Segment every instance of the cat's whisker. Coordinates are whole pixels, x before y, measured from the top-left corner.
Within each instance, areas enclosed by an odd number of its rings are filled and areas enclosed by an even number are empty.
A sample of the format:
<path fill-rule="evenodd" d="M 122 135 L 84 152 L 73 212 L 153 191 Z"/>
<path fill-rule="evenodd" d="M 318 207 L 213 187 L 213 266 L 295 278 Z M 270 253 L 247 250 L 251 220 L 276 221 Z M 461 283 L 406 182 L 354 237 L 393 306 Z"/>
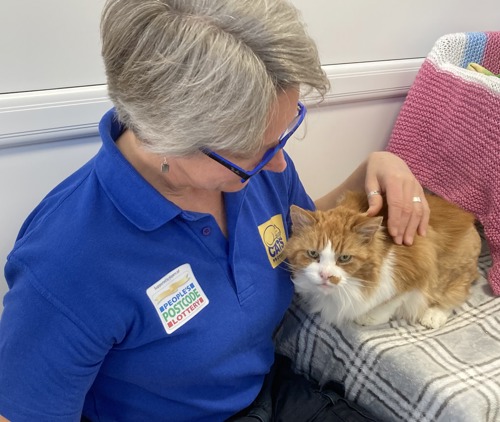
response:
<path fill-rule="evenodd" d="M 298 272 L 301 268 L 300 266 L 291 264 L 290 262 L 286 261 L 284 261 L 284 263 L 285 269 L 293 273 L 294 273 Z"/>
<path fill-rule="evenodd" d="M 343 285 L 342 288 L 342 303 L 342 310 L 344 310 L 344 308 L 347 308 L 347 301 L 352 309 L 354 306 L 352 298 L 349 289 L 347 288 L 348 287 Z"/>
<path fill-rule="evenodd" d="M 349 285 L 357 287 L 364 287 L 365 283 L 369 283 L 367 281 L 355 278 L 349 278 L 347 282 Z"/>

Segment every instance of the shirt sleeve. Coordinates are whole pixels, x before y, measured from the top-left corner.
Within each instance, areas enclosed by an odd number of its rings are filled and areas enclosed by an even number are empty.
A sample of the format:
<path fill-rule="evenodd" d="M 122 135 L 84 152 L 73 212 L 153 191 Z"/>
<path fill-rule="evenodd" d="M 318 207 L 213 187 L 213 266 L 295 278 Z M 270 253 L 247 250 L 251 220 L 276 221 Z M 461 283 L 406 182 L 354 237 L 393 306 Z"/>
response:
<path fill-rule="evenodd" d="M 4 309 L 0 322 L 0 414 L 12 421 L 21 422 L 27 421 L 52 422 L 80 421 L 81 413 L 85 397 L 98 371 L 103 358 L 109 348 L 97 340 L 87 328 L 72 315 L 70 310 L 59 304 L 55 298 L 41 289 L 27 267 L 11 259 L 7 264 L 5 273 L 11 287 L 4 299 Z"/>

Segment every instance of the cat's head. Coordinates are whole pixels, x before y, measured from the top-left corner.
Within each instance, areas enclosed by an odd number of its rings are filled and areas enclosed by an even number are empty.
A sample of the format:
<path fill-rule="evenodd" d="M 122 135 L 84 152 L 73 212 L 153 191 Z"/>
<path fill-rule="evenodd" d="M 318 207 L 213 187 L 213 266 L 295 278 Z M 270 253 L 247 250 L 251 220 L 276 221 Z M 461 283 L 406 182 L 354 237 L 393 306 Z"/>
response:
<path fill-rule="evenodd" d="M 286 249 L 287 262 L 292 272 L 292 278 L 299 293 L 304 292 L 327 294 L 334 294 L 339 288 L 354 287 L 358 290 L 369 289 L 380 261 L 380 253 L 376 248 L 380 248 L 385 235 L 381 226 L 383 217 L 369 217 L 364 213 L 346 206 L 341 205 L 325 212 L 319 211 L 308 211 L 296 206 L 291 206 L 292 235 L 287 244 Z"/>

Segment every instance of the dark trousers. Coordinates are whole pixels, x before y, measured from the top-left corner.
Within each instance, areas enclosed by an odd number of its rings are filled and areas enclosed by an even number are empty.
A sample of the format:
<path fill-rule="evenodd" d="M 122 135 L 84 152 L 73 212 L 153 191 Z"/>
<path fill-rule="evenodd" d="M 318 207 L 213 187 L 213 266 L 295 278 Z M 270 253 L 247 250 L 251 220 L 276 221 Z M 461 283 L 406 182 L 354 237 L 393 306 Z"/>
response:
<path fill-rule="evenodd" d="M 296 374 L 292 371 L 290 359 L 277 354 L 276 360 L 271 372 L 267 377 L 260 393 L 251 406 L 229 419 L 228 422 L 361 422 L 377 421 L 366 411 L 343 397 L 343 386 L 335 384 L 328 384 L 321 389 L 302 376 Z"/>

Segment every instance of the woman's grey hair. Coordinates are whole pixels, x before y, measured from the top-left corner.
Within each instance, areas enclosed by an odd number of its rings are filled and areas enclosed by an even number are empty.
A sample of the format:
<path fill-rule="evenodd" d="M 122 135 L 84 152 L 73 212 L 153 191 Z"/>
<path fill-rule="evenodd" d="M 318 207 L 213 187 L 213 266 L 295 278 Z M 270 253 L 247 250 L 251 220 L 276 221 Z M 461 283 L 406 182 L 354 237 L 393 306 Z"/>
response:
<path fill-rule="evenodd" d="M 271 109 L 279 92 L 292 88 L 316 90 L 323 97 L 329 87 L 328 80 L 321 67 L 316 46 L 307 33 L 296 8 L 285 0 L 108 0 L 103 11 L 101 25 L 102 51 L 107 77 L 109 95 L 116 108 L 119 120 L 151 151 L 162 155 L 187 156 L 206 148 L 242 156 L 250 155 L 261 145 Z"/>

